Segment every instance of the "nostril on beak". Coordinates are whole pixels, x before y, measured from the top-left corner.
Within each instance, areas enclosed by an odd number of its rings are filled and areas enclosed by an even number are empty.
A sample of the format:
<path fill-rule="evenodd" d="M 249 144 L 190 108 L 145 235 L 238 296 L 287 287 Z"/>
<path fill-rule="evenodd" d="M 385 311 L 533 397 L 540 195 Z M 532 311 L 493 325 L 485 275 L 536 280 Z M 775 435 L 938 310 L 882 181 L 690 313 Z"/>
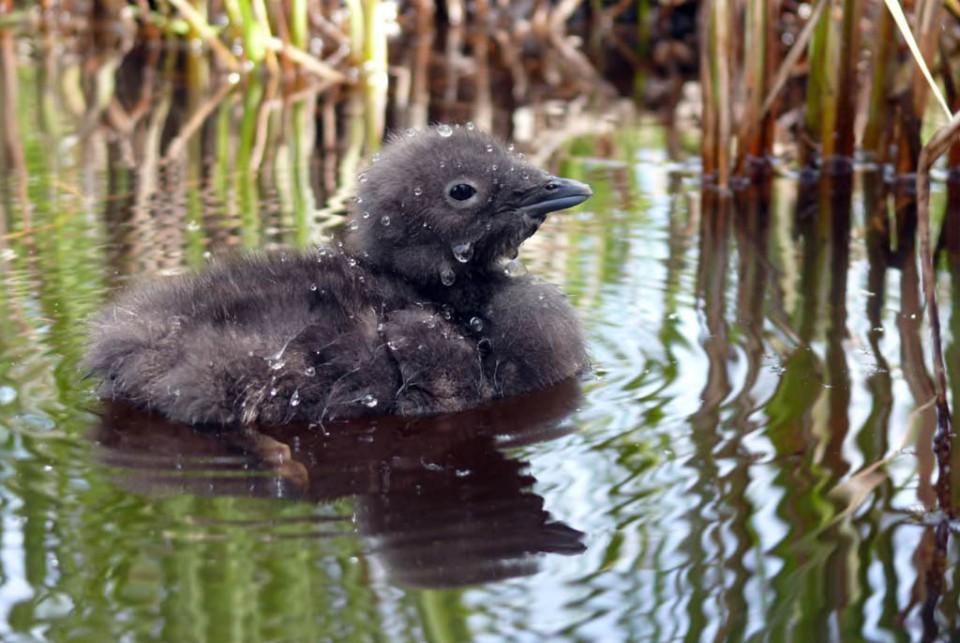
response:
<path fill-rule="evenodd" d="M 551 181 L 543 188 L 547 191 L 553 191 L 558 190 L 560 186 L 557 182 Z"/>

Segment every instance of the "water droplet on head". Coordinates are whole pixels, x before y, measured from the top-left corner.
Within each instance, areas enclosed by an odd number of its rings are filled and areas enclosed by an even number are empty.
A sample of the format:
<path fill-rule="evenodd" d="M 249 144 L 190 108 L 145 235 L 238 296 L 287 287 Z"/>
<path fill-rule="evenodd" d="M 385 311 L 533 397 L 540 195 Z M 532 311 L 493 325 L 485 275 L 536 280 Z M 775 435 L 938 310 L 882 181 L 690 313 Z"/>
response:
<path fill-rule="evenodd" d="M 523 276 L 528 272 L 526 267 L 519 259 L 513 259 L 505 265 L 504 270 L 505 274 L 510 277 L 519 277 Z"/>
<path fill-rule="evenodd" d="M 446 162 L 442 160 L 439 163 L 439 167 L 442 169 L 446 167 Z"/>
<path fill-rule="evenodd" d="M 358 176 L 358 182 L 363 183 L 367 182 L 368 178 L 366 174 L 367 173 L 360 173 Z"/>
<path fill-rule="evenodd" d="M 446 286 L 451 286 L 455 282 L 456 276 L 453 270 L 449 268 L 445 268 L 440 271 L 440 275 L 441 283 Z"/>
<path fill-rule="evenodd" d="M 496 164 L 492 164 L 491 166 L 491 170 L 495 172 L 496 171 L 498 170 L 498 165 Z M 495 185 L 497 182 L 495 179 L 494 181 Z"/>
<path fill-rule="evenodd" d="M 509 144 L 508 142 L 507 149 L 508 151 L 513 152 L 515 148 L 514 143 L 510 142 Z"/>
<path fill-rule="evenodd" d="M 413 191 L 415 196 L 419 196 L 423 194 L 423 190 L 422 186 L 416 185 L 418 186 L 415 186 Z"/>
<path fill-rule="evenodd" d="M 414 137 L 417 133 L 415 129 L 413 128 L 407 128 L 405 131 L 405 135 L 408 137 Z"/>
<path fill-rule="evenodd" d="M 316 372 L 315 368 L 311 366 L 309 366 L 304 370 L 304 374 L 309 377 L 311 377 L 315 376 Z"/>
<path fill-rule="evenodd" d="M 310 291 L 316 292 L 318 289 L 318 287 L 316 283 L 312 283 L 310 286 Z"/>
<path fill-rule="evenodd" d="M 357 264 L 356 258 L 351 257 L 349 258 L 348 258 L 347 262 L 350 267 L 355 267 Z"/>
<path fill-rule="evenodd" d="M 483 320 L 479 317 L 474 317 L 469 320 L 469 326 L 472 331 L 478 332 L 482 331 L 484 325 Z"/>
<path fill-rule="evenodd" d="M 475 124 L 471 121 L 467 121 L 465 124 L 466 129 L 471 131 L 475 129 Z"/>
<path fill-rule="evenodd" d="M 440 124 L 436 130 L 439 135 L 446 138 L 452 136 L 453 130 L 449 125 L 445 124 Z"/>
<path fill-rule="evenodd" d="M 378 402 L 377 398 L 371 394 L 366 394 L 361 398 L 360 403 L 369 408 L 373 408 L 377 406 Z"/>
<path fill-rule="evenodd" d="M 355 203 L 360 204 L 362 204 L 364 201 L 362 197 L 358 196 L 357 195 L 354 199 Z"/>
<path fill-rule="evenodd" d="M 368 211 L 364 211 L 362 214 L 362 218 L 365 219 L 369 219 L 371 215 L 372 214 Z"/>
<path fill-rule="evenodd" d="M 389 226 L 391 222 L 389 215 L 385 215 L 381 217 L 380 221 L 381 225 L 385 226 Z"/>
<path fill-rule="evenodd" d="M 457 244 L 451 247 L 455 259 L 461 263 L 465 263 L 471 260 L 474 253 L 474 249 L 471 242 L 464 242 L 466 243 Z"/>
<path fill-rule="evenodd" d="M 300 404 L 300 396 L 298 388 L 291 396 L 289 403 L 290 406 L 295 407 Z"/>
<path fill-rule="evenodd" d="M 488 143 L 485 148 L 488 153 L 492 153 L 494 148 L 493 145 Z"/>
<path fill-rule="evenodd" d="M 347 226 L 349 231 L 354 231 L 358 229 L 360 224 L 356 221 L 351 221 Z"/>

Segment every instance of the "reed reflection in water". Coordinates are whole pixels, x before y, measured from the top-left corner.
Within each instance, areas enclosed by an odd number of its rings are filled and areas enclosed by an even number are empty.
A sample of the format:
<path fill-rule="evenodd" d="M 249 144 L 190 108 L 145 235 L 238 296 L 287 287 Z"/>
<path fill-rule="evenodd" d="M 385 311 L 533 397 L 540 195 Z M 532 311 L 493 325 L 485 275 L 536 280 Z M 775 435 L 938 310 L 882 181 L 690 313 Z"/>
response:
<path fill-rule="evenodd" d="M 505 450 L 553 439 L 575 428 L 564 422 L 579 398 L 577 383 L 568 381 L 550 389 L 460 414 L 420 419 L 384 418 L 372 421 L 263 428 L 246 432 L 193 429 L 116 403 L 107 406 L 93 435 L 96 460 L 117 471 L 113 481 L 136 493 L 265 497 L 327 503 L 350 497 L 355 498 L 353 518 L 345 517 L 365 540 L 368 563 L 381 566 L 391 581 L 409 586 L 435 588 L 477 584 L 536 572 L 537 553 L 581 554 L 583 534 L 554 519 L 543 508 L 543 499 L 531 490 L 536 480 L 524 471 L 526 463 L 508 455 Z M 271 520 L 242 524 L 270 539 L 278 526 Z M 322 523 L 315 532 L 308 523 L 301 534 L 284 533 L 284 537 L 323 537 Z"/>
<path fill-rule="evenodd" d="M 0 460 L 1 602 L 3 637 L 207 640 L 303 638 L 444 640 L 836 639 L 922 639 L 958 629 L 955 534 L 924 523 L 935 503 L 932 393 L 913 237 L 912 197 L 871 172 L 824 181 L 785 176 L 726 197 L 698 189 L 696 166 L 668 162 L 667 133 L 647 123 L 594 133 L 570 139 L 592 112 L 585 104 L 526 99 L 520 108 L 493 92 L 492 129 L 509 137 L 518 112 L 527 116 L 556 173 L 590 182 L 596 194 L 585 209 L 551 219 L 521 254 L 532 270 L 562 285 L 584 317 L 597 377 L 583 381 L 584 396 L 567 420 L 571 395 L 541 406 L 524 400 L 472 414 L 408 425 L 389 420 L 350 429 L 267 431 L 260 436 L 205 434 L 117 408 L 99 409 L 77 372 L 85 319 L 131 277 L 181 271 L 237 247 L 303 246 L 330 238 L 366 147 L 361 97 L 334 88 L 273 86 L 255 79 L 224 86 L 188 57 L 165 65 L 136 49 L 88 67 L 38 48 L 39 67 L 8 38 L 3 44 L 4 149 L 0 197 L 0 436 L 9 457 Z M 948 251 L 940 286 L 949 366 L 956 396 L 958 263 Z M 430 119 L 461 119 L 469 100 L 448 104 L 432 93 L 422 113 Z M 199 81 L 181 84 L 171 68 Z M 394 110 L 390 124 L 407 124 Z"/>

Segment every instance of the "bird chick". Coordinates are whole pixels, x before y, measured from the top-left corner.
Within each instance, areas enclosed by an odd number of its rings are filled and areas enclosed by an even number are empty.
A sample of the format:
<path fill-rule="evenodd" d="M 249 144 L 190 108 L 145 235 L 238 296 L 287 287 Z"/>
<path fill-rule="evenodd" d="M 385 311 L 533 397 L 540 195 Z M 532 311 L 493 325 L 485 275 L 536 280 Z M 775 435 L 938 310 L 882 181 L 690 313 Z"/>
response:
<path fill-rule="evenodd" d="M 548 213 L 579 204 L 592 194 L 588 185 L 554 177 L 534 167 L 490 137 L 474 129 L 440 125 L 423 131 L 393 137 L 362 175 L 343 243 L 308 254 L 255 255 L 216 264 L 202 272 L 130 289 L 93 322 L 86 366 L 101 379 L 100 395 L 160 412 L 172 419 L 195 424 L 274 424 L 295 421 L 313 422 L 378 414 L 425 415 L 463 410 L 496 399 L 540 389 L 580 373 L 588 364 L 584 343 L 574 312 L 556 287 L 532 277 L 505 275 L 504 263 L 516 257 L 519 246 L 540 227 Z"/>

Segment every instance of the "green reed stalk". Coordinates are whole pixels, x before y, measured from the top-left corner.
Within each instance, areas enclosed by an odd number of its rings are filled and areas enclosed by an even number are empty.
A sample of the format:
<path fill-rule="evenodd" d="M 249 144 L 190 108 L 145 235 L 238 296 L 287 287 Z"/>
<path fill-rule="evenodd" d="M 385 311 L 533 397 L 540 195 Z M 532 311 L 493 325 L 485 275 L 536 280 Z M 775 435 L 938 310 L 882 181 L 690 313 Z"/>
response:
<path fill-rule="evenodd" d="M 718 147 L 719 153 L 717 182 L 720 187 L 727 187 L 729 183 L 731 161 L 730 157 L 731 147 L 731 120 L 730 116 L 731 96 L 731 79 L 730 62 L 734 59 L 730 28 L 731 4 L 730 0 L 716 0 L 715 6 L 716 12 L 715 16 L 716 40 L 719 54 L 717 62 L 718 134 Z"/>
<path fill-rule="evenodd" d="M 387 74 L 387 41 L 382 15 L 383 8 L 379 0 L 347 0 L 346 5 L 349 12 L 349 33 L 354 64 L 360 66 L 366 118 L 366 134 L 368 150 L 377 149 L 385 127 L 385 115 L 388 79 Z"/>
<path fill-rule="evenodd" d="M 717 118 L 716 70 L 714 64 L 716 60 L 715 43 L 712 26 L 713 22 L 713 11 L 702 11 L 701 15 L 700 36 L 701 43 L 699 55 L 701 84 L 702 88 L 702 120 L 701 124 L 702 134 L 701 148 L 702 170 L 704 176 L 712 176 L 716 170 L 718 164 L 716 142 Z"/>
<path fill-rule="evenodd" d="M 836 140 L 835 154 L 851 160 L 855 150 L 855 124 L 857 89 L 857 66 L 860 59 L 860 22 L 862 15 L 862 0 L 844 0 L 840 31 L 838 79 L 837 88 L 838 92 L 837 105 L 838 111 L 835 123 L 835 132 L 829 133 L 829 137 Z"/>
<path fill-rule="evenodd" d="M 890 117 L 892 109 L 888 99 L 891 91 L 892 75 L 891 63 L 897 42 L 894 30 L 894 22 L 890 12 L 883 10 L 880 15 L 876 38 L 872 54 L 870 90 L 867 117 L 860 148 L 881 163 L 885 162 L 887 154 L 886 148 L 891 135 L 890 129 L 892 122 Z"/>
<path fill-rule="evenodd" d="M 263 89 L 260 77 L 252 73 L 247 80 L 247 86 L 243 101 L 243 109 L 240 127 L 240 144 L 237 154 L 234 180 L 239 183 L 235 191 L 239 196 L 239 200 L 242 231 L 241 236 L 246 247 L 258 247 L 261 236 L 260 203 L 257 182 L 257 168 L 250 165 L 254 156 L 254 144 L 257 134 L 258 115 L 262 101 Z"/>
<path fill-rule="evenodd" d="M 814 141 L 819 143 L 819 155 L 821 159 L 849 164 L 854 152 L 854 119 L 856 112 L 856 67 L 859 61 L 860 18 L 862 11 L 862 0 L 840 0 L 842 4 L 841 19 L 837 20 L 829 7 L 820 17 L 810 45 L 810 76 L 808 81 L 806 102 L 807 112 L 807 129 Z M 805 160 L 809 164 L 812 160 L 808 153 Z"/>
<path fill-rule="evenodd" d="M 919 51 L 927 68 L 932 69 L 942 25 L 943 5 L 939 0 L 923 0 L 918 2 L 915 11 L 916 38 Z M 935 93 L 944 110 L 949 116 L 950 112 L 938 90 L 934 87 L 934 83 L 928 81 L 924 74 L 915 68 L 912 81 L 913 104 L 914 113 L 922 119 L 931 90 Z"/>
<path fill-rule="evenodd" d="M 247 59 L 256 63 L 262 62 L 266 53 L 266 40 L 269 36 L 269 25 L 265 24 L 257 17 L 266 15 L 261 3 L 256 0 L 237 0 L 241 18 L 240 26 L 244 43 L 245 54 Z M 262 6 L 254 7 L 255 3 Z"/>
<path fill-rule="evenodd" d="M 746 28 L 744 32 L 743 53 L 744 72 L 743 81 L 746 98 L 746 102 L 743 120 L 753 124 L 759 117 L 765 92 L 764 81 L 765 66 L 764 61 L 768 53 L 766 40 L 767 6 L 766 1 L 746 2 Z M 752 153 L 756 140 L 756 135 L 748 143 Z M 740 156 L 748 146 L 746 141 L 742 141 Z"/>
<path fill-rule="evenodd" d="M 446 643 L 469 640 L 470 636 L 470 629 L 467 624 L 468 611 L 463 604 L 463 591 L 449 591 L 423 590 L 416 593 L 417 609 L 421 615 L 425 632 L 430 640 Z"/>
<path fill-rule="evenodd" d="M 228 48 L 220 41 L 217 32 L 209 23 L 206 17 L 207 13 L 205 3 L 201 4 L 201 9 L 194 8 L 187 0 L 167 0 L 181 15 L 191 28 L 223 62 L 233 71 L 239 71 L 241 67 L 239 63 Z"/>
<path fill-rule="evenodd" d="M 315 139 L 314 124 L 312 117 L 316 112 L 316 95 L 312 94 L 302 101 L 298 101 L 292 106 L 290 115 L 291 133 L 288 137 L 290 160 L 290 180 L 293 198 L 292 208 L 294 219 L 293 225 L 296 244 L 302 248 L 310 242 L 311 227 L 313 223 L 312 216 L 316 208 L 310 177 L 310 160 L 313 149 L 312 143 Z"/>
<path fill-rule="evenodd" d="M 773 120 L 770 113 L 764 109 L 764 101 L 771 87 L 772 73 L 775 65 L 772 59 L 777 49 L 776 30 L 772 28 L 771 17 L 778 15 L 779 5 L 778 0 L 747 1 L 745 39 L 743 45 L 743 82 L 745 93 L 745 103 L 738 135 L 736 166 L 739 174 L 744 174 L 747 154 L 758 159 L 772 153 L 772 130 Z"/>
<path fill-rule="evenodd" d="M 219 107 L 213 121 L 214 137 L 214 162 L 211 168 L 210 186 L 217 201 L 230 221 L 235 221 L 239 219 L 236 199 L 232 192 L 231 177 L 236 170 L 233 161 L 235 157 L 233 145 L 232 129 L 232 108 L 236 101 L 236 96 L 229 96 Z"/>
<path fill-rule="evenodd" d="M 296 47 L 306 50 L 308 45 L 308 5 L 307 0 L 290 0 L 290 22 L 291 42 Z"/>
<path fill-rule="evenodd" d="M 806 127 L 812 139 L 820 144 L 820 157 L 833 157 L 836 151 L 836 143 L 832 134 L 836 125 L 838 107 L 837 102 L 837 79 L 835 71 L 839 65 L 836 26 L 829 6 L 820 17 L 810 44 L 810 73 L 807 84 L 806 109 Z M 803 160 L 809 164 L 812 160 L 808 157 Z"/>
<path fill-rule="evenodd" d="M 726 187 L 729 182 L 731 161 L 730 154 L 731 131 L 730 114 L 730 61 L 733 60 L 730 35 L 731 4 L 729 0 L 712 0 L 706 13 L 706 46 L 701 48 L 701 76 L 703 87 L 703 128 L 704 132 L 703 167 L 705 175 L 715 175 L 717 186 Z"/>

